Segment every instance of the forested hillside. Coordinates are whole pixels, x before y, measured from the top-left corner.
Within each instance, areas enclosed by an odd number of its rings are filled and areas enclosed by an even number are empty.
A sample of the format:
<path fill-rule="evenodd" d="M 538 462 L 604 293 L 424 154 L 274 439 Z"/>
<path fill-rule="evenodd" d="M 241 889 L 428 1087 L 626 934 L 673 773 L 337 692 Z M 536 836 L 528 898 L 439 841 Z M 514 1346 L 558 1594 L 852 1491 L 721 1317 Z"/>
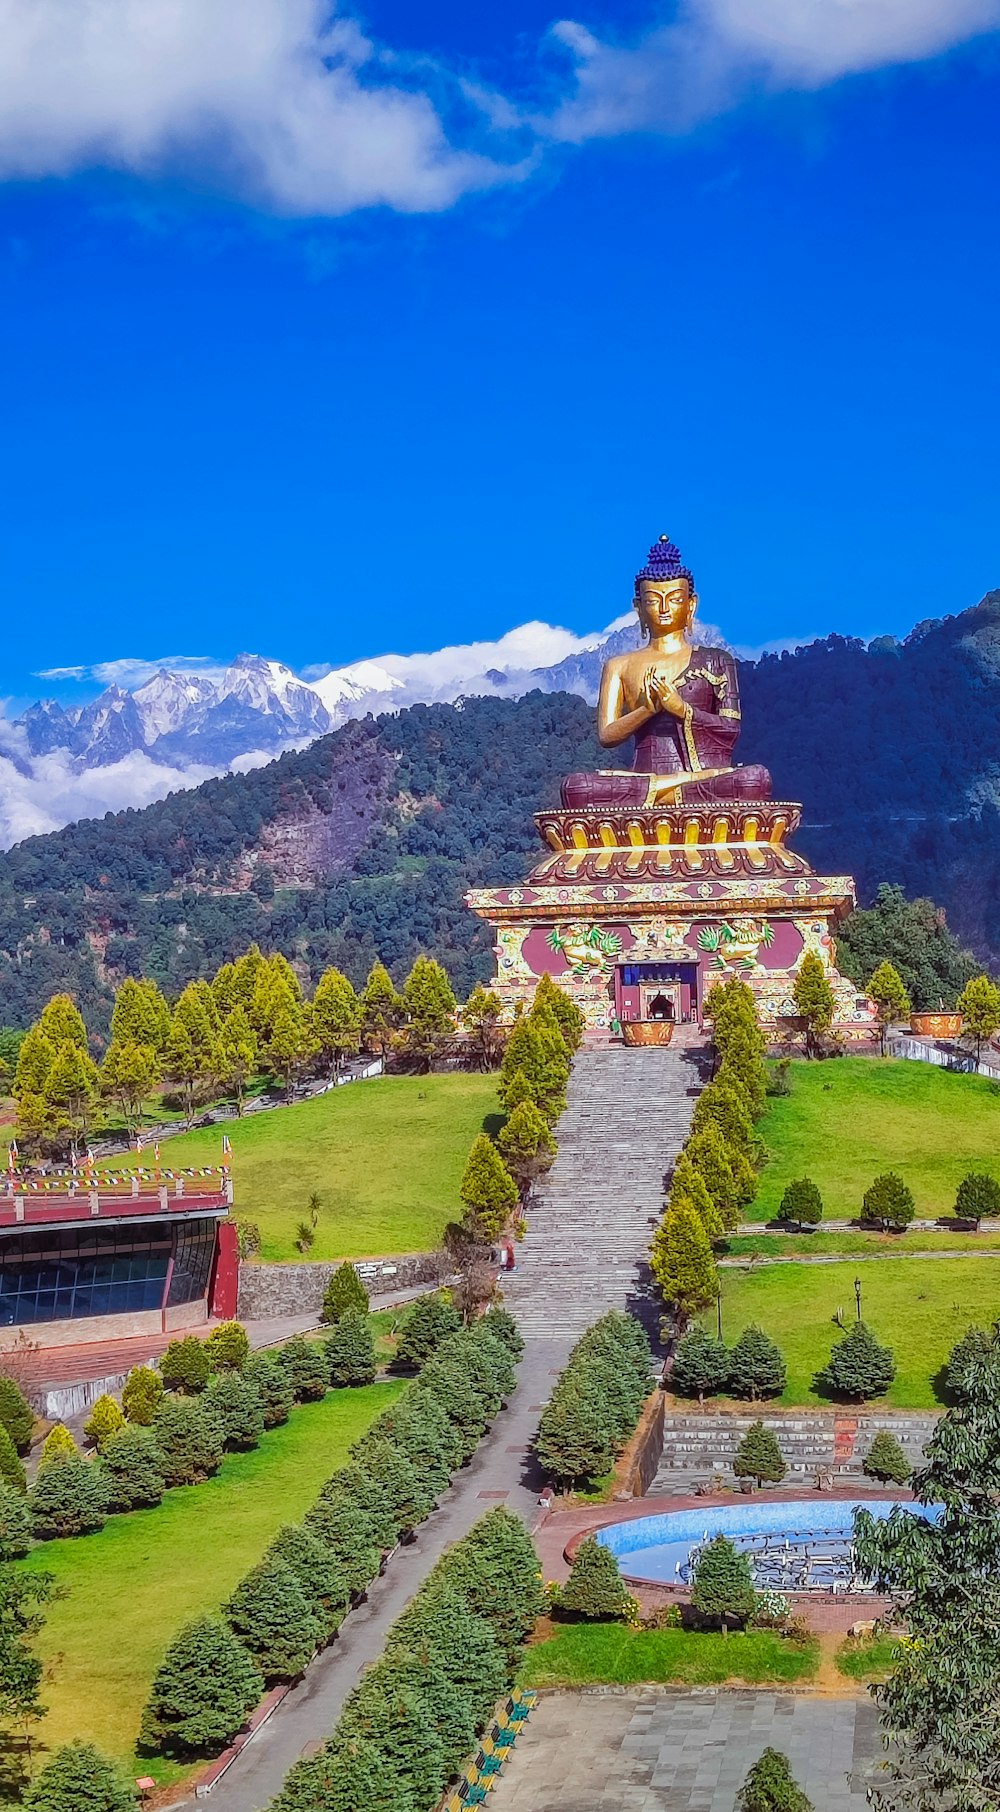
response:
<path fill-rule="evenodd" d="M 247 775 L 228 775 L 149 807 L 75 825 L 0 854 L 0 1023 L 26 1024 L 58 987 L 71 988 L 96 1031 L 107 1016 L 111 984 L 127 973 L 149 973 L 170 993 L 239 954 L 253 938 L 296 959 L 313 980 L 332 961 L 360 982 L 377 954 L 400 976 L 422 949 L 445 961 L 460 993 L 489 971 L 488 932 L 461 904 L 466 887 L 523 877 L 537 847 L 531 813 L 557 800 L 561 774 L 607 761 L 595 744 L 592 710 L 577 697 L 534 693 L 520 700 L 475 699 L 352 724 Z M 742 668 L 744 731 L 739 757 L 771 766 L 778 795 L 803 801 L 806 820 L 796 842 L 817 866 L 855 874 L 864 899 L 884 880 L 940 901 L 959 935 L 986 959 L 1000 952 L 1000 592 L 969 613 L 916 629 L 903 643 L 830 640 Z"/>

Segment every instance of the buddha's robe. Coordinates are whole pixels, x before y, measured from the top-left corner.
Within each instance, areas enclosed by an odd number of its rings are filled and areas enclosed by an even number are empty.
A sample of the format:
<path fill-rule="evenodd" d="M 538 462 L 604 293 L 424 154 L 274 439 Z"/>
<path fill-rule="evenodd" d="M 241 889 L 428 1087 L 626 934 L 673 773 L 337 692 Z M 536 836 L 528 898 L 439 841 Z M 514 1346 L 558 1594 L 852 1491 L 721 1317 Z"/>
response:
<path fill-rule="evenodd" d="M 562 784 L 562 805 L 571 810 L 595 806 L 628 807 L 769 799 L 772 791 L 771 776 L 762 765 L 732 766 L 732 754 L 741 729 L 736 664 L 725 650 L 694 646 L 689 666 L 674 684 L 685 706 L 682 718 L 664 711 L 649 719 L 636 735 L 632 769 L 570 774 Z"/>

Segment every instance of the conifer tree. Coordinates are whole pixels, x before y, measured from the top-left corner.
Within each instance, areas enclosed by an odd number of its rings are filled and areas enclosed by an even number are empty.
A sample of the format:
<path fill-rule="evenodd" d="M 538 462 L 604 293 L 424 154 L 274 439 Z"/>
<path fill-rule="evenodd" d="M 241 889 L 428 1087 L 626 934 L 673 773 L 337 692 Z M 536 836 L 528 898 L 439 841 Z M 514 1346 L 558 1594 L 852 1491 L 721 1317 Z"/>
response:
<path fill-rule="evenodd" d="M 178 1755 L 216 1754 L 230 1742 L 264 1692 L 263 1677 L 248 1652 L 220 1617 L 204 1616 L 184 1625 L 170 1644 L 156 1672 L 140 1724 L 140 1747 L 147 1753 Z"/>
<path fill-rule="evenodd" d="M 535 1103 L 536 1095 L 523 1069 L 518 1068 L 512 1072 L 509 1081 L 504 1082 L 502 1078 L 499 1087 L 501 1101 L 508 1115 L 512 1117 L 516 1108 L 526 1102 Z"/>
<path fill-rule="evenodd" d="M 781 1396 L 787 1381 L 787 1372 L 780 1350 L 772 1339 L 756 1324 L 750 1324 L 742 1333 L 729 1355 L 728 1371 L 729 1389 L 732 1395 L 753 1400 Z"/>
<path fill-rule="evenodd" d="M 388 972 L 381 962 L 376 961 L 370 971 L 360 998 L 362 1040 L 366 1049 L 373 1051 L 384 1059 L 391 1049 L 393 1037 L 402 1024 L 405 1014 L 405 1007 L 402 997 L 395 988 Z"/>
<path fill-rule="evenodd" d="M 132 1043 L 152 1049 L 159 1056 L 165 1048 L 170 1028 L 170 1011 L 166 1001 L 154 980 L 126 977 L 117 990 L 110 1023 L 111 1043 L 127 1044 Z"/>
<path fill-rule="evenodd" d="M 584 1032 L 584 1016 L 582 1010 L 567 991 L 555 982 L 549 972 L 545 971 L 537 981 L 533 1004 L 542 1004 L 550 1008 L 561 1031 L 569 1053 L 573 1055 L 579 1047 Z"/>
<path fill-rule="evenodd" d="M 273 1428 L 287 1421 L 295 1399 L 288 1371 L 274 1354 L 265 1352 L 252 1352 L 243 1370 L 243 1378 L 253 1387 L 261 1401 L 265 1429 Z"/>
<path fill-rule="evenodd" d="M 480 1519 L 458 1545 L 449 1550 L 443 1565 L 449 1579 L 460 1591 L 470 1610 L 488 1621 L 512 1674 L 525 1641 L 546 1606 L 537 1554 L 522 1519 L 501 1505 Z"/>
<path fill-rule="evenodd" d="M 888 1032 L 893 1024 L 909 1017 L 911 1010 L 910 998 L 898 970 L 887 960 L 883 960 L 869 978 L 866 991 L 876 1005 L 881 1054 L 885 1055 Z"/>
<path fill-rule="evenodd" d="M 102 1452 L 108 1441 L 125 1426 L 125 1417 L 116 1399 L 105 1392 L 97 1398 L 84 1425 L 84 1434 Z"/>
<path fill-rule="evenodd" d="M 100 1085 L 99 1072 L 89 1053 L 70 1040 L 66 1040 L 56 1048 L 53 1062 L 46 1079 L 44 1096 L 52 1111 L 53 1129 L 68 1132 L 71 1151 L 75 1152 L 79 1143 L 85 1139 L 93 1123 Z"/>
<path fill-rule="evenodd" d="M 702 1403 L 705 1396 L 724 1389 L 728 1381 L 729 1369 L 729 1356 L 722 1341 L 709 1334 L 699 1322 L 690 1325 L 677 1345 L 669 1377 L 670 1388 L 679 1395 L 697 1398 Z"/>
<path fill-rule="evenodd" d="M 945 1387 L 948 1399 L 952 1404 L 972 1401 L 994 1353 L 994 1342 L 990 1334 L 982 1327 L 972 1326 L 952 1350 L 945 1371 Z"/>
<path fill-rule="evenodd" d="M 668 1208 L 654 1239 L 651 1251 L 651 1269 L 665 1300 L 684 1316 L 699 1312 L 715 1301 L 719 1292 L 718 1275 L 714 1257 L 703 1223 L 692 1205 L 681 1197 L 674 1206 Z"/>
<path fill-rule="evenodd" d="M 789 1182 L 783 1193 L 780 1206 L 780 1215 L 782 1219 L 801 1228 L 805 1225 L 816 1226 L 822 1218 L 823 1208 L 822 1196 L 816 1184 L 806 1177 Z"/>
<path fill-rule="evenodd" d="M 24 1488 L 12 1485 L 4 1479 L 0 1481 L 0 1563 L 20 1558 L 28 1553 L 32 1544 L 32 1518 L 30 1508 L 25 1499 Z"/>
<path fill-rule="evenodd" d="M 267 1685 L 292 1679 L 302 1672 L 326 1635 L 324 1626 L 311 1607 L 295 1572 L 281 1560 L 267 1557 L 247 1574 L 225 1605 L 222 1615 L 258 1666 Z"/>
<path fill-rule="evenodd" d="M 44 1441 L 39 1459 L 39 1470 L 43 1470 L 52 1463 L 66 1459 L 78 1457 L 78 1448 L 71 1432 L 63 1423 L 55 1423 Z"/>
<path fill-rule="evenodd" d="M 318 1754 L 297 1762 L 286 1778 L 281 1791 L 270 1807 L 270 1812 L 334 1812 L 403 1812 L 420 1812 L 410 1792 L 396 1776 L 383 1751 L 376 1743 L 353 1738 L 343 1741 L 335 1735 Z"/>
<path fill-rule="evenodd" d="M 193 1335 L 189 1335 L 171 1341 L 159 1359 L 159 1369 L 165 1384 L 170 1388 L 186 1395 L 195 1395 L 202 1391 L 207 1384 L 212 1371 L 212 1364 L 206 1342 Z"/>
<path fill-rule="evenodd" d="M 109 1510 L 114 1513 L 155 1505 L 161 1501 L 166 1488 L 162 1459 L 153 1431 L 145 1427 L 126 1423 L 121 1430 L 108 1439 L 101 1454 Z"/>
<path fill-rule="evenodd" d="M 88 1533 L 100 1528 L 107 1518 L 108 1496 L 103 1467 L 99 1461 L 87 1461 L 75 1452 L 54 1458 L 40 1466 L 27 1498 L 34 1534 L 41 1539 L 52 1539 Z"/>
<path fill-rule="evenodd" d="M 524 1342 L 517 1324 L 512 1315 L 499 1303 L 494 1303 L 481 1318 L 482 1329 L 504 1346 L 515 1362 L 524 1354 Z"/>
<path fill-rule="evenodd" d="M 794 1780 L 788 1758 L 769 1746 L 750 1770 L 739 1795 L 736 1812 L 813 1812 L 812 1803 Z"/>
<path fill-rule="evenodd" d="M 403 1453 L 416 1472 L 419 1483 L 435 1500 L 446 1487 L 452 1470 L 459 1462 L 461 1447 L 454 1428 L 437 1397 L 415 1384 L 377 1419 L 368 1434 L 372 1439 L 387 1438 Z M 352 1449 L 354 1456 L 365 1460 L 368 1436 Z"/>
<path fill-rule="evenodd" d="M 329 1364 L 330 1382 L 335 1387 L 367 1385 L 373 1383 L 376 1373 L 376 1361 L 374 1341 L 370 1324 L 366 1314 L 355 1309 L 348 1309 L 339 1319 L 325 1343 L 326 1358 Z"/>
<path fill-rule="evenodd" d="M 669 1203 L 672 1207 L 682 1198 L 695 1208 L 711 1244 L 721 1240 L 725 1231 L 721 1217 L 700 1171 L 695 1168 L 686 1152 L 682 1151 L 675 1165 L 671 1181 Z"/>
<path fill-rule="evenodd" d="M 122 1393 L 122 1407 L 128 1421 L 139 1426 L 149 1426 L 153 1420 L 164 1394 L 164 1384 L 160 1373 L 151 1366 L 136 1366 L 128 1373 Z"/>
<path fill-rule="evenodd" d="M 314 993 L 311 1012 L 312 1028 L 319 1054 L 333 1076 L 338 1075 L 344 1058 L 358 1051 L 361 1034 L 361 1005 L 350 981 L 340 970 L 330 966 L 321 976 Z"/>
<path fill-rule="evenodd" d="M 354 1265 L 345 1260 L 332 1275 L 324 1293 L 320 1319 L 326 1325 L 334 1325 L 347 1310 L 353 1310 L 363 1315 L 367 1315 L 369 1307 L 368 1293 Z"/>
<path fill-rule="evenodd" d="M 239 1003 L 223 1020 L 217 1051 L 217 1066 L 220 1085 L 235 1095 L 237 1116 L 242 1117 L 244 1111 L 246 1086 L 259 1061 L 259 1049 L 257 1036 L 251 1024 L 246 1007 Z"/>
<path fill-rule="evenodd" d="M 749 1558 L 737 1549 L 727 1537 L 719 1535 L 700 1549 L 695 1562 L 690 1603 L 701 1616 L 720 1622 L 723 1633 L 727 1633 L 730 1621 L 742 1622 L 752 1615 L 756 1600 Z"/>
<path fill-rule="evenodd" d="M 340 1567 L 349 1595 L 354 1598 L 365 1591 L 378 1570 L 381 1557 L 379 1545 L 374 1538 L 371 1520 L 362 1510 L 343 1496 L 338 1498 L 321 1496 L 311 1507 L 303 1520 L 303 1526 L 326 1547 Z"/>
<path fill-rule="evenodd" d="M 558 1605 L 560 1610 L 586 1619 L 607 1621 L 625 1619 L 631 1607 L 631 1600 L 621 1575 L 617 1559 L 610 1549 L 589 1535 L 579 1544 L 572 1562 L 569 1578 L 559 1590 Z"/>
<path fill-rule="evenodd" d="M 738 1478 L 751 1477 L 759 1485 L 763 1483 L 779 1483 L 785 1476 L 787 1468 L 775 1433 L 760 1420 L 753 1423 L 740 1442 L 733 1460 L 733 1471 Z"/>
<path fill-rule="evenodd" d="M 754 1132 L 745 1094 L 731 1083 L 715 1079 L 703 1090 L 696 1104 L 692 1121 L 692 1132 L 698 1133 L 711 1123 L 716 1124 L 726 1144 L 748 1154 L 753 1150 Z"/>
<path fill-rule="evenodd" d="M 982 1218 L 1000 1218 L 1000 1185 L 994 1177 L 986 1173 L 969 1173 L 960 1181 L 953 1212 L 957 1219 L 973 1221 L 977 1229 Z"/>
<path fill-rule="evenodd" d="M 844 1339 L 835 1344 L 826 1368 L 817 1378 L 816 1385 L 834 1395 L 858 1401 L 885 1394 L 895 1378 L 895 1363 L 891 1350 L 882 1346 L 863 1322 L 854 1323 Z"/>
<path fill-rule="evenodd" d="M 796 1012 L 805 1022 L 807 1056 L 816 1056 L 820 1050 L 823 1037 L 830 1031 L 836 1007 L 836 999 L 822 959 L 815 951 L 807 950 L 803 956 L 793 984 L 792 995 Z"/>
<path fill-rule="evenodd" d="M 105 1097 L 118 1100 L 127 1129 L 137 1125 L 141 1118 L 143 1105 L 162 1078 L 159 1061 L 154 1047 L 132 1041 L 112 1040 L 104 1056 L 100 1071 L 100 1084 Z"/>
<path fill-rule="evenodd" d="M 206 1415 L 200 1401 L 172 1395 L 163 1401 L 155 1414 L 152 1426 L 166 1484 L 172 1486 L 196 1484 L 215 1473 L 221 1463 L 224 1451 L 224 1436 L 220 1423 L 214 1415 Z"/>
<path fill-rule="evenodd" d="M 602 1477 L 609 1472 L 614 1456 L 614 1445 L 611 1428 L 597 1403 L 581 1389 L 554 1393 L 542 1415 L 535 1444 L 538 1459 L 544 1473 L 558 1483 L 573 1487 Z"/>
<path fill-rule="evenodd" d="M 384 1660 L 392 1667 L 403 1652 L 432 1659 L 443 1670 L 453 1692 L 468 1699 L 476 1727 L 481 1728 L 507 1684 L 505 1657 L 487 1618 L 473 1613 L 451 1569 L 446 1565 L 434 1573 L 391 1630 Z"/>
<path fill-rule="evenodd" d="M 211 1382 L 201 1401 L 206 1416 L 216 1420 L 227 1448 L 238 1451 L 250 1451 L 258 1446 L 265 1427 L 264 1411 L 261 1399 L 253 1385 L 243 1374 L 231 1371 L 222 1373 Z"/>
<path fill-rule="evenodd" d="M 116 1765 L 91 1744 L 76 1739 L 51 1753 L 25 1791 L 22 1803 L 25 1812 L 135 1812 L 138 1804 L 134 1791 Z"/>
<path fill-rule="evenodd" d="M 912 1468 L 898 1439 L 890 1430 L 884 1428 L 877 1431 L 863 1462 L 863 1471 L 869 1476 L 884 1482 L 892 1482 L 903 1485 L 910 1480 Z"/>
<path fill-rule="evenodd" d="M 908 1225 L 915 1215 L 915 1205 L 912 1193 L 896 1172 L 886 1172 L 876 1177 L 863 1197 L 863 1215 L 866 1220 L 880 1222 L 884 1230 L 894 1228 L 899 1230 Z"/>
<path fill-rule="evenodd" d="M 460 1195 L 466 1209 L 462 1223 L 471 1236 L 484 1245 L 492 1244 L 502 1233 L 518 1200 L 518 1189 L 500 1153 L 487 1133 L 481 1131 L 474 1140 L 460 1186 Z"/>
<path fill-rule="evenodd" d="M 245 1328 L 238 1320 L 230 1320 L 218 1324 L 203 1343 L 208 1357 L 212 1371 L 243 1371 L 250 1355 L 250 1343 Z"/>
<path fill-rule="evenodd" d="M 416 1299 L 407 1311 L 402 1321 L 394 1363 L 399 1368 L 421 1368 L 443 1341 L 461 1328 L 461 1317 L 451 1303 L 437 1292 Z"/>
<path fill-rule="evenodd" d="M 983 1045 L 989 1042 L 1000 1027 L 1000 987 L 989 977 L 984 974 L 969 980 L 958 997 L 957 1008 L 963 1019 L 963 1035 L 973 1046 L 977 1065 L 980 1059 Z"/>
<path fill-rule="evenodd" d="M 446 971 L 436 960 L 420 954 L 415 960 L 403 987 L 403 1000 L 405 1011 L 404 1043 L 406 1054 L 421 1072 L 427 1072 L 448 1038 L 454 1032 L 457 1003 Z"/>
<path fill-rule="evenodd" d="M 349 1591 L 342 1567 L 329 1548 L 314 1534 L 303 1526 L 285 1525 L 273 1540 L 264 1557 L 266 1562 L 280 1562 L 293 1572 L 312 1612 L 326 1635 L 332 1633 L 342 1619 L 349 1600 Z"/>
<path fill-rule="evenodd" d="M 41 1014 L 37 1023 L 39 1032 L 48 1040 L 56 1051 L 64 1044 L 68 1043 L 81 1052 L 87 1054 L 88 1042 L 84 1020 L 71 996 L 64 992 L 51 997 Z"/>
<path fill-rule="evenodd" d="M 8 1485 L 23 1495 L 26 1489 L 26 1476 L 24 1466 L 19 1458 L 13 1442 L 6 1428 L 0 1423 L 0 1478 Z"/>
<path fill-rule="evenodd" d="M 691 1135 L 683 1148 L 683 1154 L 702 1178 L 719 1215 L 724 1229 L 732 1230 L 737 1226 L 740 1195 L 734 1170 L 733 1159 L 738 1155 L 727 1146 L 717 1125 L 706 1125 L 702 1130 Z"/>
<path fill-rule="evenodd" d="M 507 1166 L 516 1183 L 522 1203 L 527 1199 L 535 1182 L 550 1169 L 556 1155 L 557 1147 L 546 1118 L 532 1101 L 525 1099 L 513 1108 L 505 1125 L 498 1134 L 497 1143 Z"/>
<path fill-rule="evenodd" d="M 19 1099 L 27 1095 L 36 1096 L 44 1099 L 46 1082 L 55 1057 L 56 1047 L 36 1024 L 30 1028 L 22 1040 L 18 1052 L 13 1089 L 13 1094 Z"/>
<path fill-rule="evenodd" d="M 303 1336 L 296 1336 L 280 1348 L 276 1356 L 286 1370 L 296 1401 L 312 1401 L 324 1397 L 330 1383 L 329 1366 L 323 1347 L 306 1341 Z"/>
<path fill-rule="evenodd" d="M 477 983 L 460 1012 L 460 1019 L 466 1031 L 470 1051 L 478 1069 L 484 1073 L 496 1069 L 502 1054 L 504 1038 L 502 1028 L 502 1004 L 498 993 Z"/>
<path fill-rule="evenodd" d="M 0 1375 L 0 1423 L 6 1428 L 18 1453 L 26 1453 L 29 1447 L 34 1426 L 34 1412 L 14 1378 Z"/>

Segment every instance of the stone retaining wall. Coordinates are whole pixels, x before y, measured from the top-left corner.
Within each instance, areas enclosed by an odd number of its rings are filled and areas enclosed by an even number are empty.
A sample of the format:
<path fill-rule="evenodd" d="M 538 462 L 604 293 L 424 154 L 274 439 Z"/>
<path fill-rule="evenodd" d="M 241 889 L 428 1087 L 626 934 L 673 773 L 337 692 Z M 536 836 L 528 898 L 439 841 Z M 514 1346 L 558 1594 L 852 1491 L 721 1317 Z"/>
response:
<path fill-rule="evenodd" d="M 280 1264 L 243 1261 L 240 1268 L 238 1315 L 244 1321 L 319 1312 L 328 1281 L 339 1267 L 339 1262 L 307 1262 Z M 354 1267 L 370 1295 L 384 1294 L 423 1283 L 433 1284 L 450 1274 L 453 1267 L 446 1253 L 439 1251 L 354 1261 Z"/>

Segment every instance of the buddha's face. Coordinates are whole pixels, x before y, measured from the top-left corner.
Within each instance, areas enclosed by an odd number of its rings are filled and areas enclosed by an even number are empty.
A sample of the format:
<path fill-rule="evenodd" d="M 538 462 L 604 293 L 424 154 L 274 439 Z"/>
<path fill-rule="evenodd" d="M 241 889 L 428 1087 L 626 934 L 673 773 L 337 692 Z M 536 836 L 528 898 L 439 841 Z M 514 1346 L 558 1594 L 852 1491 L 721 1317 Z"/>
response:
<path fill-rule="evenodd" d="M 641 623 L 651 637 L 686 631 L 693 616 L 695 600 L 687 577 L 662 580 L 643 579 L 638 582 L 635 603 Z"/>

